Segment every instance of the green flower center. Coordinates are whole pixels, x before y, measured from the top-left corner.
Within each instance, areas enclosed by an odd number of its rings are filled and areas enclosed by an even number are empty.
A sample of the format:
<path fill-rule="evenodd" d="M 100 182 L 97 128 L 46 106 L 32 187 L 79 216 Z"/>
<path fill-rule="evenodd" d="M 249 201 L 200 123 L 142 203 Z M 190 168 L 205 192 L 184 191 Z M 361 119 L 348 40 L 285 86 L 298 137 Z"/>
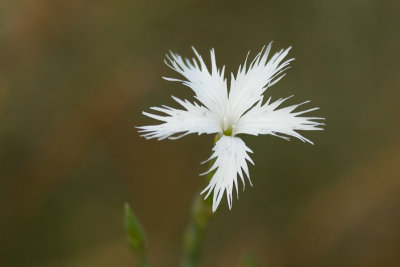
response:
<path fill-rule="evenodd" d="M 230 126 L 225 130 L 224 129 L 223 134 L 227 136 L 232 136 L 233 129 L 232 126 Z"/>

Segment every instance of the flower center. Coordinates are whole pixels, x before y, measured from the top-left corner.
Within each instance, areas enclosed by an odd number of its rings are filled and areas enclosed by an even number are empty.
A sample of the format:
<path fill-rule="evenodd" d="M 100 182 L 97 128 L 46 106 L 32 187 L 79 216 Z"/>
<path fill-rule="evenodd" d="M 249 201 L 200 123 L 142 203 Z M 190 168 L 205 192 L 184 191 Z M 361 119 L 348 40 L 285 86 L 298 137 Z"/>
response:
<path fill-rule="evenodd" d="M 232 136 L 233 128 L 232 126 L 229 122 L 226 116 L 225 118 L 224 116 L 223 121 L 223 134 L 227 136 Z"/>
<path fill-rule="evenodd" d="M 229 128 L 223 131 L 223 134 L 227 136 L 232 136 L 233 129 L 234 128 L 230 127 Z"/>

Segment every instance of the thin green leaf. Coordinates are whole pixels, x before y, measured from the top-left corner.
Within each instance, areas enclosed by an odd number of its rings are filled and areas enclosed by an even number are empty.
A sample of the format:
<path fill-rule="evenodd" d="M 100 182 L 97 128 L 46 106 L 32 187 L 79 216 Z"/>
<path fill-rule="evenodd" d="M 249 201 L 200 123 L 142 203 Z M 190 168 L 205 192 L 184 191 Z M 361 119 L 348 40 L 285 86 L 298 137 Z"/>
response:
<path fill-rule="evenodd" d="M 124 223 L 125 229 L 127 236 L 127 241 L 132 250 L 136 253 L 142 255 L 146 253 L 147 249 L 147 241 L 145 232 L 138 219 L 130 207 L 128 203 L 125 203 L 124 212 Z"/>

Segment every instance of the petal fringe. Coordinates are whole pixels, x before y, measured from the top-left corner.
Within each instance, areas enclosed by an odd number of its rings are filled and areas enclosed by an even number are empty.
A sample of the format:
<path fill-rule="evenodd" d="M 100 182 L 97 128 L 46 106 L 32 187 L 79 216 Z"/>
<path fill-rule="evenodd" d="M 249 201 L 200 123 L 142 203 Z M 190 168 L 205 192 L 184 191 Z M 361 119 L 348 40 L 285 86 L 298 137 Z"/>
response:
<path fill-rule="evenodd" d="M 203 194 L 207 192 L 205 199 L 213 192 L 213 202 L 212 209 L 214 213 L 217 209 L 224 194 L 226 192 L 227 201 L 230 210 L 232 206 L 232 195 L 233 187 L 235 187 L 238 196 L 238 186 L 237 177 L 239 176 L 244 186 L 245 185 L 244 172 L 251 183 L 247 164 L 247 160 L 254 165 L 254 163 L 248 153 L 253 153 L 240 138 L 236 137 L 223 135 L 216 143 L 213 149 L 213 153 L 207 161 L 215 160 L 212 166 L 205 174 L 215 171 L 212 178 L 206 188 L 200 193 Z"/>

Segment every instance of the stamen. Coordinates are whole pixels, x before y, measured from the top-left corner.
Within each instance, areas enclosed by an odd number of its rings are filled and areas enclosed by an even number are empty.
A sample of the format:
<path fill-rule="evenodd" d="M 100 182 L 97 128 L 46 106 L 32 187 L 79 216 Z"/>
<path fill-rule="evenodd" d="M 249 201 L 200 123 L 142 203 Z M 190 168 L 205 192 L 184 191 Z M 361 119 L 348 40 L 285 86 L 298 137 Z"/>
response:
<path fill-rule="evenodd" d="M 223 128 L 223 134 L 227 136 L 232 136 L 233 129 L 228 120 L 226 116 L 224 116 L 223 121 L 223 125 L 222 130 Z"/>

